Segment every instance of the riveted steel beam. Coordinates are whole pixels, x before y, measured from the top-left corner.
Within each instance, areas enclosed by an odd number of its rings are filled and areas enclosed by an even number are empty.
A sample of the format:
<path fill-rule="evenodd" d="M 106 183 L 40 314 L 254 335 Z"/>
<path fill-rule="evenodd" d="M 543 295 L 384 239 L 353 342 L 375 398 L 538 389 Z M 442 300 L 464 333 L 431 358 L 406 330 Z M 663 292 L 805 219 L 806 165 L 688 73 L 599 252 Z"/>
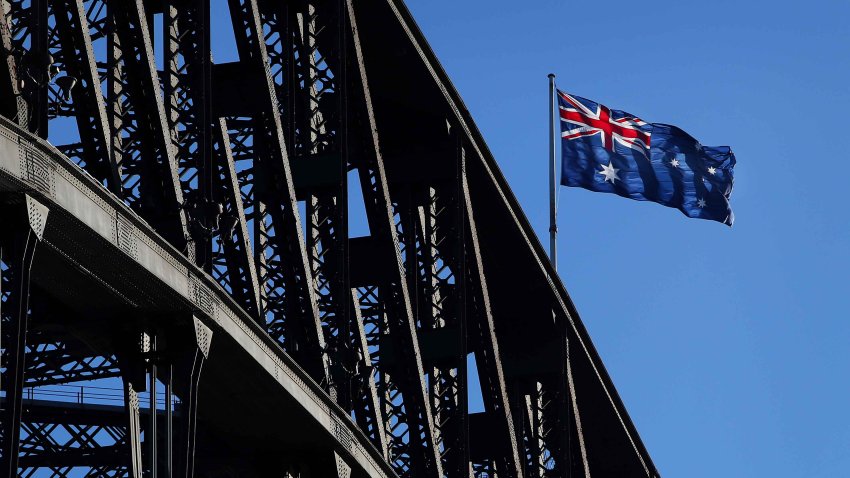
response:
<path fill-rule="evenodd" d="M 462 187 L 462 199 L 465 212 L 468 245 L 471 250 L 467 256 L 470 273 L 469 278 L 472 298 L 471 302 L 473 318 L 470 322 L 475 325 L 470 327 L 474 340 L 478 345 L 475 352 L 478 365 L 483 397 L 488 414 L 491 414 L 499 437 L 496 442 L 498 446 L 492 458 L 495 463 L 500 477 L 517 477 L 523 475 L 516 430 L 505 382 L 501 356 L 490 301 L 485 272 L 480 250 L 479 239 L 474 217 L 474 211 L 465 172 L 465 157 L 462 153 L 460 180 Z"/>
<path fill-rule="evenodd" d="M 428 386 L 429 400 L 433 416 L 438 449 L 445 473 L 449 476 L 469 476 L 468 440 L 467 342 L 467 280 L 465 239 L 466 231 L 464 227 L 466 210 L 458 199 L 462 196 L 458 178 L 462 159 L 459 138 L 446 129 L 444 138 L 433 138 L 437 142 L 454 143 L 443 163 L 449 168 L 455 167 L 457 171 L 447 171 L 442 179 L 430 181 L 410 177 L 405 182 L 395 185 L 400 203 L 399 214 L 403 225 L 408 284 L 417 317 L 418 334 Z"/>
<path fill-rule="evenodd" d="M 80 142 L 79 148 L 59 147 L 79 164 L 115 194 L 121 195 L 121 172 L 112 154 L 109 121 L 90 34 L 90 28 L 82 0 L 53 0 L 50 5 L 55 24 L 51 37 L 51 52 L 58 69 L 62 71 L 66 90 L 52 94 L 52 115 L 67 114 L 73 115 L 76 119 Z"/>
<path fill-rule="evenodd" d="M 161 87 L 154 61 L 148 17 L 142 0 L 129 0 L 125 2 L 106 2 L 107 13 L 106 32 L 109 36 L 109 101 L 113 136 L 112 150 L 119 169 L 122 173 L 123 191 L 121 198 L 172 244 L 191 258 L 195 254 L 188 241 L 189 234 L 174 145 L 167 123 Z M 104 0 L 93 0 L 89 7 L 93 9 Z"/>
<path fill-rule="evenodd" d="M 7 394 L 2 415 L 3 435 L 0 444 L 0 467 L 7 476 L 16 476 L 19 468 L 20 435 L 26 358 L 27 333 L 30 311 L 30 276 L 37 245 L 41 240 L 49 212 L 47 208 L 26 194 L 23 205 L 15 205 L 3 211 L 0 217 L 5 226 L 3 231 L 0 255 L 8 268 L 0 273 L 8 278 L 9 293 L 3 295 L 3 301 L 0 305 L 0 314 L 10 329 L 8 343 L 2 345 L 7 351 L 7 366 L 5 375 L 0 378 L 0 383 Z"/>
<path fill-rule="evenodd" d="M 289 98 L 289 110 L 281 109 L 281 116 L 286 118 L 287 135 L 292 138 L 293 157 L 300 171 L 321 163 L 330 181 L 319 180 L 307 185 L 303 173 L 294 177 L 296 190 L 305 200 L 306 241 L 318 304 L 331 366 L 331 394 L 344 409 L 351 410 L 354 375 L 359 364 L 359 355 L 352 347 L 351 313 L 353 309 L 348 270 L 348 199 L 347 190 L 348 152 L 348 127 L 344 104 L 346 68 L 344 61 L 338 61 L 332 71 L 329 61 L 344 58 L 345 52 L 341 45 L 339 13 L 331 6 L 319 11 L 314 2 L 305 2 L 302 6 L 293 5 L 278 13 L 276 26 L 285 28 L 277 32 L 287 42 L 281 41 L 280 49 L 294 49 L 286 64 L 271 64 L 281 70 L 274 77 L 281 80 L 284 75 L 295 78 L 280 86 L 275 85 L 279 98 Z M 270 60 L 287 58 L 275 49 L 269 49 L 277 53 Z"/>
<path fill-rule="evenodd" d="M 294 153 L 296 194 L 305 199 L 307 215 L 307 247 L 332 370 L 332 393 L 339 405 L 354 415 L 359 425 L 383 454 L 387 454 L 386 438 L 373 373 L 373 367 L 360 316 L 360 306 L 356 293 L 352 293 L 348 265 L 347 172 L 353 167 L 349 159 L 349 133 L 345 97 L 348 90 L 345 41 L 346 33 L 339 3 L 327 2 L 321 10 L 312 1 L 300 5 L 266 2 L 260 5 L 262 23 L 270 33 L 266 39 L 281 115 Z"/>
<path fill-rule="evenodd" d="M 288 153 L 273 83 L 270 76 L 268 57 L 256 0 L 228 0 L 244 77 L 255 78 L 256 105 L 248 116 L 229 119 L 231 145 L 240 176 L 240 185 L 246 210 L 254 229 L 255 252 L 260 284 L 262 315 L 270 334 L 283 344 L 286 350 L 319 382 L 328 385 L 330 380 L 327 353 L 310 267 L 297 206 Z"/>
<path fill-rule="evenodd" d="M 18 68 L 18 61 L 14 53 L 13 33 L 11 27 L 15 22 L 15 9 L 10 9 L 7 13 L 4 9 L 2 20 L 0 24 L 0 47 L 4 65 L 0 69 L 0 114 L 12 120 L 25 128 L 28 118 L 28 105 L 23 96 Z"/>
<path fill-rule="evenodd" d="M 436 429 L 425 385 L 425 376 L 417 328 L 405 271 L 405 257 L 416 253 L 402 249 L 406 232 L 396 211 L 398 206 L 391 201 L 382 156 L 379 137 L 353 3 L 347 0 L 345 4 L 351 31 L 351 62 L 355 67 L 350 80 L 355 86 L 349 91 L 348 98 L 352 105 L 361 105 L 350 111 L 352 124 L 359 124 L 362 129 L 361 159 L 357 164 L 373 242 L 395 259 L 379 282 L 359 289 L 361 308 L 370 347 L 378 349 L 377 371 L 379 378 L 378 384 L 390 446 L 390 460 L 400 476 L 444 476 Z"/>
<path fill-rule="evenodd" d="M 213 116 L 212 85 L 212 64 L 210 50 L 209 2 L 204 0 L 167 5 L 164 13 L 165 63 L 164 81 L 169 123 L 172 135 L 176 140 L 180 179 L 189 217 L 189 229 L 196 246 L 196 262 L 217 280 L 248 312 L 259 320 L 260 301 L 257 274 L 240 190 L 225 119 Z"/>
<path fill-rule="evenodd" d="M 49 29 L 48 22 L 48 0 L 11 0 L 4 3 L 3 7 L 6 12 L 6 24 L 10 37 L 10 46 L 4 45 L 5 53 L 14 57 L 14 64 L 16 68 L 18 99 L 25 101 L 26 109 L 19 108 L 18 123 L 43 138 L 47 138 L 48 116 L 48 92 L 53 73 L 53 59 L 49 53 L 48 44 Z"/>

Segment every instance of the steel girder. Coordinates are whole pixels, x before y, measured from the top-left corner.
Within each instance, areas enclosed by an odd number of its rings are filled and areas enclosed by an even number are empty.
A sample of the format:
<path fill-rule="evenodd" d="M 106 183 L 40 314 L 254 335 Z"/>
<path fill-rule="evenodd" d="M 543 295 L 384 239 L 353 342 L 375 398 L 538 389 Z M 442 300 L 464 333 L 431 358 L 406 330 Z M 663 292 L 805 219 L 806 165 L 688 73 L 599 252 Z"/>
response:
<path fill-rule="evenodd" d="M 3 66 L 0 70 L 0 90 L 3 94 L 0 98 L 0 111 L 5 117 L 10 118 L 21 126 L 27 127 L 29 120 L 29 105 L 24 97 L 23 86 L 21 82 L 18 65 L 20 61 L 16 54 L 18 42 L 14 41 L 14 34 L 15 18 L 12 13 L 11 4 L 8 12 L 4 5 L 2 21 L 0 25 L 0 43 L 4 56 Z"/>
<path fill-rule="evenodd" d="M 330 380 L 329 362 L 320 317 L 297 206 L 288 152 L 279 111 L 257 5 L 254 0 L 228 0 L 240 59 L 236 71 L 252 80 L 241 86 L 251 90 L 253 104 L 246 112 L 235 108 L 223 112 L 228 118 L 230 140 L 249 224 L 253 231 L 261 301 L 261 316 L 269 332 L 316 380 L 327 387 Z"/>
<path fill-rule="evenodd" d="M 366 280 L 358 290 L 361 300 L 361 312 L 368 345 L 373 348 L 379 380 L 378 385 L 390 442 L 390 461 L 401 476 L 444 476 L 440 439 L 442 428 L 435 422 L 428 398 L 418 329 L 419 324 L 405 271 L 407 261 L 415 261 L 415 251 L 405 249 L 404 236 L 414 231 L 405 231 L 401 215 L 401 206 L 391 200 L 387 178 L 374 111 L 366 66 L 363 57 L 353 2 L 346 0 L 344 13 L 350 26 L 352 73 L 348 84 L 353 86 L 347 95 L 351 104 L 360 106 L 351 111 L 361 147 L 362 160 L 358 168 L 371 233 L 372 247 L 390 248 L 382 253 L 387 265 L 382 277 L 375 281 Z M 360 252 L 368 254 L 368 249 Z"/>
<path fill-rule="evenodd" d="M 355 422 L 399 476 L 534 476 L 579 476 L 589 473 L 565 335 L 559 372 L 529 381 L 506 377 L 490 289 L 467 176 L 467 155 L 482 154 L 463 119 L 448 118 L 446 135 L 435 139 L 441 174 L 403 180 L 388 178 L 356 13 L 370 9 L 362 0 L 228 0 L 240 58 L 235 64 L 214 64 L 210 50 L 210 1 L 11 0 L 1 29 L 5 61 L 0 76 L 0 112 L 46 138 L 51 119 L 75 118 L 78 131 L 59 148 L 211 277 L 291 355 Z M 35 327 L 27 340 L 3 361 L 25 371 L 15 387 L 39 386 L 121 376 L 128 391 L 121 426 L 74 430 L 75 441 L 91 443 L 90 451 L 58 451 L 43 422 L 25 422 L 26 450 L 52 450 L 51 464 L 76 460 L 74 453 L 85 455 L 93 476 L 115 473 L 136 476 L 158 468 L 145 461 L 156 454 L 142 450 L 138 392 L 146 387 L 138 371 L 159 362 L 150 357 L 99 355 L 70 335 Z M 348 230 L 349 177 L 358 177 L 370 231 L 367 237 L 352 238 Z M 485 413 L 469 414 L 466 360 L 471 353 L 478 365 Z M 163 72 L 155 70 L 153 36 L 163 35 Z M 5 314 L 1 338 L 7 344 L 17 331 Z M 115 233 L 132 245 L 131 228 L 118 222 Z M 109 430 L 113 445 L 97 444 L 97 430 Z M 163 32 L 151 29 L 154 14 L 163 14 Z M 25 453 L 21 463 L 46 463 Z M 55 476 L 66 476 L 69 468 L 50 468 Z M 4 265 L 4 282 L 18 270 Z"/>
<path fill-rule="evenodd" d="M 29 196 L 25 196 L 26 207 L 15 207 L 10 211 L 2 211 L 4 226 L 0 239 L 0 259 L 4 264 L 0 269 L 0 286 L 7 285 L 0 292 L 3 296 L 0 305 L 0 326 L 8 330 L 7 339 L 2 345 L 6 356 L 6 366 L 0 378 L 0 388 L 6 393 L 2 415 L 4 431 L 0 445 L 0 468 L 7 477 L 17 474 L 19 463 L 20 436 L 17 432 L 21 425 L 22 406 L 25 381 L 27 335 L 30 318 L 30 276 L 36 248 L 41 240 L 49 210 Z"/>
<path fill-rule="evenodd" d="M 209 4 L 205 1 L 192 1 L 164 7 L 165 68 L 164 81 L 171 135 L 176 139 L 180 181 L 190 220 L 190 232 L 196 247 L 196 261 L 226 289 L 230 292 L 245 310 L 259 319 L 260 305 L 260 292 L 248 228 L 225 120 L 213 116 L 212 88 L 212 60 L 210 47 Z"/>
<path fill-rule="evenodd" d="M 106 2 L 109 49 L 109 101 L 112 125 L 113 145 L 112 152 L 122 176 L 124 198 L 135 211 L 156 227 L 168 241 L 191 256 L 196 251 L 188 244 L 189 234 L 173 139 L 169 131 L 159 78 L 155 67 L 148 16 L 142 0 L 132 0 L 124 2 Z M 92 0 L 92 8 L 101 0 Z"/>
<path fill-rule="evenodd" d="M 27 344 L 25 378 L 27 387 L 38 387 L 50 385 L 57 385 L 119 377 L 120 370 L 113 357 L 96 355 L 87 347 L 77 341 L 65 339 L 57 341 L 48 334 L 30 334 Z M 46 335 L 41 341 L 39 335 Z"/>
<path fill-rule="evenodd" d="M 22 425 L 21 457 L 20 464 L 22 478 L 45 476 L 60 478 L 73 474 L 81 474 L 86 477 L 122 477 L 127 475 L 126 449 L 128 436 L 123 410 L 118 406 L 80 405 L 72 403 L 35 400 L 25 400 L 24 405 L 24 421 Z"/>
<path fill-rule="evenodd" d="M 498 476 L 522 476 L 522 466 L 519 456 L 518 442 L 502 366 L 501 356 L 496 335 L 487 282 L 480 250 L 479 239 L 474 217 L 474 211 L 465 172 L 465 158 L 462 153 L 460 180 L 461 186 L 461 195 L 466 219 L 464 226 L 468 231 L 468 247 L 469 287 L 472 291 L 470 305 L 475 310 L 474 335 L 479 346 L 475 350 L 481 378 L 482 396 L 487 410 L 495 424 L 493 428 L 501 435 L 496 441 L 497 445 L 491 458 Z"/>
<path fill-rule="evenodd" d="M 266 45 L 281 115 L 296 169 L 295 182 L 297 194 L 304 200 L 307 220 L 306 242 L 331 369 L 329 391 L 340 406 L 350 412 L 383 455 L 387 456 L 386 436 L 374 379 L 370 355 L 361 321 L 358 299 L 351 287 L 348 265 L 348 172 L 354 169 L 349 158 L 349 147 L 346 124 L 348 115 L 345 99 L 345 67 L 337 60 L 332 67 L 328 57 L 337 57 L 344 48 L 344 28 L 339 11 L 320 11 L 311 3 L 291 5 L 281 2 L 263 2 L 259 4 L 261 24 L 267 29 Z"/>
<path fill-rule="evenodd" d="M 66 92 L 57 92 L 51 87 L 51 114 L 57 116 L 74 116 L 78 125 L 79 143 L 61 145 L 60 149 L 116 194 L 122 194 L 121 181 L 121 170 L 111 151 L 111 134 L 104 95 L 100 87 L 101 79 L 97 69 L 89 27 L 82 0 L 55 0 L 50 3 L 55 26 L 51 29 L 50 50 L 59 70 L 64 71 L 65 77 L 77 80 L 72 89 Z"/>
<path fill-rule="evenodd" d="M 12 0 L 3 5 L 6 15 L 6 24 L 4 29 L 9 35 L 8 45 L 4 42 L 9 67 L 16 71 L 12 74 L 17 80 L 14 93 L 18 99 L 17 122 L 42 137 L 47 137 L 48 117 L 48 84 L 51 79 L 52 72 L 50 68 L 52 61 L 48 52 L 48 11 L 47 0 Z"/>

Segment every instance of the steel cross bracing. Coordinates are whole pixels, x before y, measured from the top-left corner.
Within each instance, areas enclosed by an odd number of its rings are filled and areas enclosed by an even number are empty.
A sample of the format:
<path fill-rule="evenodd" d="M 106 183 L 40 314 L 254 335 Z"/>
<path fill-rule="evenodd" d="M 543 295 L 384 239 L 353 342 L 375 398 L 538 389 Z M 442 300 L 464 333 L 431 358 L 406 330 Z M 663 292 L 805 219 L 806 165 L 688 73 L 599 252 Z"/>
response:
<path fill-rule="evenodd" d="M 354 23 L 349 27 L 344 20 L 349 13 L 348 4 L 341 9 L 339 3 L 285 5 L 263 2 L 261 18 L 272 34 L 266 39 L 283 118 L 288 117 L 288 136 L 295 152 L 295 164 L 303 171 L 325 166 L 324 177 L 304 177 L 306 208 L 309 217 L 307 238 L 316 290 L 332 367 L 330 390 L 345 409 L 351 410 L 358 422 L 402 474 L 411 473 L 416 466 L 422 474 L 429 470 L 439 475 L 441 464 L 433 455 L 417 455 L 418 463 L 412 463 L 409 447 L 418 445 L 434 451 L 436 440 L 423 389 L 421 360 L 414 349 L 418 342 L 412 327 L 412 313 L 402 271 L 395 267 L 398 279 L 380 284 L 365 284 L 352 295 L 346 260 L 347 239 L 347 172 L 356 170 L 360 176 L 373 236 L 358 242 L 382 241 L 386 244 L 397 244 L 380 156 L 377 152 L 377 138 L 364 142 L 361 138 L 358 150 L 349 149 L 357 139 L 350 139 L 348 133 L 357 129 L 344 127 L 350 116 L 369 117 L 364 71 L 358 71 L 359 83 L 355 80 L 346 83 L 349 51 L 346 40 Z M 380 344 L 386 336 L 404 338 L 415 347 L 401 347 L 403 365 L 391 371 L 389 366 L 382 366 Z M 352 35 L 353 48 L 358 49 L 357 37 Z M 351 324 L 351 318 L 362 319 L 362 323 Z M 360 92 L 346 88 L 359 84 Z M 420 377 L 416 382 L 407 377 Z"/>
<path fill-rule="evenodd" d="M 347 56 L 355 64 L 348 85 L 354 85 L 348 93 L 349 104 L 361 106 L 352 110 L 353 124 L 359 124 L 362 161 L 357 165 L 371 233 L 370 247 L 390 247 L 383 259 L 387 268 L 377 281 L 365 274 L 364 283 L 358 290 L 367 342 L 376 360 L 379 394 L 390 441 L 390 461 L 401 476 L 443 476 L 444 469 L 440 454 L 439 438 L 442 430 L 435 421 L 428 401 L 417 322 L 404 265 L 409 257 L 413 257 L 413 251 L 405 251 L 399 206 L 391 201 L 369 84 L 368 71 L 364 63 L 356 17 L 352 2 L 347 0 L 343 18 L 347 15 L 351 36 L 351 47 Z M 369 254 L 367 249 L 360 252 L 361 256 Z"/>
<path fill-rule="evenodd" d="M 253 230 L 263 319 L 271 335 L 319 382 L 327 385 L 330 379 L 327 353 L 297 206 L 288 153 L 284 140 L 283 127 L 279 111 L 257 5 L 254 0 L 229 0 L 229 4 L 240 60 L 227 71 L 220 70 L 221 82 L 225 83 L 227 75 L 247 75 L 250 80 L 245 86 L 254 97 L 248 111 L 239 111 L 239 106 L 233 105 L 227 115 L 230 128 L 229 134 L 246 212 Z"/>
<path fill-rule="evenodd" d="M 363 0 L 227 0 L 239 61 L 215 64 L 211 49 L 210 0 L 10 0 L 3 2 L 0 113 L 56 146 L 212 279 L 290 355 L 355 423 L 397 475 L 404 477 L 543 477 L 587 475 L 588 464 L 565 331 L 553 370 L 526 377 L 507 372 L 497 327 L 504 301 L 491 298 L 491 278 L 476 220 L 479 212 L 469 181 L 469 156 L 481 154 L 462 117 L 446 116 L 444 133 L 432 135 L 435 171 L 425 177 L 407 177 L 385 159 L 380 125 L 369 80 L 388 71 L 370 67 L 378 57 L 366 53 L 359 21 L 375 12 L 398 12 L 395 0 L 373 5 Z M 29 268 L 37 242 L 37 214 L 10 223 L 17 232 L 3 236 L 0 385 L 4 393 L 2 453 L 16 449 L 17 461 L 3 456 L 3 466 L 18 464 L 22 476 L 69 476 L 86 468 L 85 476 L 152 477 L 175 467 L 191 476 L 195 460 L 170 456 L 174 450 L 194 452 L 199 376 L 210 346 L 202 327 L 196 330 L 197 347 L 173 352 L 173 331 L 161 319 L 162 311 L 135 313 L 126 330 L 109 330 L 109 345 L 74 324 L 102 320 L 79 316 L 40 285 L 29 290 Z M 25 402 L 21 390 L 120 379 L 125 405 L 121 410 L 79 413 L 64 405 Z M 161 386 L 185 400 L 179 433 L 157 432 L 157 418 L 145 416 L 138 392 Z M 350 237 L 348 197 L 363 197 L 369 235 Z M 470 414 L 467 361 L 471 355 L 477 365 L 485 412 Z M 130 256 L 136 255 L 133 225 L 121 220 L 114 227 L 119 246 Z M 212 302 L 191 279 L 187 287 L 208 310 Z M 16 212 L 24 207 L 19 195 L 0 202 Z M 303 462 L 293 457 L 284 467 L 295 476 Z M 162 337 L 163 351 L 135 342 L 140 335 L 150 344 Z M 351 473 L 334 450 L 339 475 Z M 52 185 L 44 178 L 38 186 L 47 193 Z M 162 52 L 153 51 L 156 37 L 161 37 Z M 34 303 L 30 310 L 19 307 L 26 298 Z M 28 173 L 37 182 L 47 171 Z M 163 29 L 153 28 L 159 15 Z"/>
<path fill-rule="evenodd" d="M 53 71 L 49 68 L 50 60 L 47 54 L 48 31 L 47 18 L 47 2 L 39 0 L 16 0 L 4 4 L 6 19 L 3 33 L 9 37 L 4 39 L 4 48 L 11 53 L 8 57 L 9 76 L 12 80 L 13 96 L 18 99 L 14 118 L 23 126 L 43 137 L 47 134 L 47 112 L 48 92 L 46 85 Z"/>
<path fill-rule="evenodd" d="M 196 247 L 196 261 L 236 298 L 246 311 L 259 318 L 260 307 L 259 286 L 246 219 L 225 120 L 213 117 L 212 102 L 212 61 L 209 43 L 209 3 L 202 1 L 194 1 L 166 7 L 164 12 L 165 66 L 164 83 L 172 137 L 177 140 L 177 156 L 183 193 L 186 200 L 184 206 L 190 218 L 190 233 Z"/>
<path fill-rule="evenodd" d="M 344 69 L 337 60 L 333 71 L 322 52 L 338 53 L 344 48 L 341 42 L 344 37 L 339 11 L 318 12 L 315 5 L 308 3 L 297 6 L 274 2 L 263 2 L 260 6 L 261 22 L 267 30 L 266 45 L 281 116 L 295 164 L 302 170 L 323 171 L 331 180 L 321 178 L 309 185 L 300 187 L 305 202 L 307 247 L 331 368 L 329 391 L 343 408 L 354 413 L 354 417 L 385 457 L 387 453 L 386 436 L 378 402 L 371 361 L 359 313 L 357 298 L 351 287 L 347 261 L 348 243 L 347 173 L 354 168 L 348 159 L 348 139 L 342 126 L 348 116 L 340 83 L 344 83 Z"/>
<path fill-rule="evenodd" d="M 141 0 L 133 0 L 125 2 L 107 2 L 106 23 L 109 27 L 108 38 L 108 100 L 112 125 L 113 155 L 122 176 L 124 198 L 137 213 L 156 227 L 167 240 L 179 249 L 184 249 L 190 255 L 196 252 L 188 246 L 189 234 L 173 139 L 169 131 L 158 74 L 155 68 L 148 17 Z M 93 0 L 90 7 L 95 8 L 101 0 Z"/>
<path fill-rule="evenodd" d="M 468 231 L 470 252 L 467 254 L 469 271 L 467 275 L 471 298 L 467 303 L 474 312 L 474 324 L 472 336 L 476 338 L 477 347 L 475 353 L 478 364 L 483 398 L 487 412 L 501 436 L 497 440 L 499 453 L 491 455 L 494 469 L 489 475 L 508 476 L 517 476 L 522 474 L 522 465 L 519 458 L 518 442 L 511 411 L 494 322 L 475 220 L 465 172 L 465 159 L 462 159 L 460 176 L 461 196 L 467 219 L 464 224 Z"/>
<path fill-rule="evenodd" d="M 24 94 L 26 85 L 21 83 L 19 71 L 20 57 L 19 41 L 15 41 L 15 20 L 12 14 L 11 2 L 8 7 L 4 4 L 2 22 L 0 22 L 0 45 L 4 54 L 4 61 L 0 71 L 0 87 L 4 93 L 0 99 L 0 112 L 4 116 L 11 119 L 22 127 L 28 127 L 29 121 L 29 104 Z"/>
<path fill-rule="evenodd" d="M 123 420 L 123 409 L 115 406 L 93 406 L 85 407 L 74 404 L 36 400 L 27 400 L 27 420 L 22 426 L 20 476 L 36 478 L 42 476 L 61 477 L 80 474 L 84 469 L 86 477 L 127 477 L 127 465 L 124 454 L 127 444 L 126 427 Z"/>
<path fill-rule="evenodd" d="M 39 341 L 39 334 L 29 334 L 26 355 L 26 384 L 33 387 L 62 384 L 111 378 L 120 376 L 120 371 L 113 357 L 95 355 L 84 345 L 76 341 L 65 339 L 61 341 L 51 340 L 48 333 L 46 338 L 50 341 L 46 342 Z"/>
<path fill-rule="evenodd" d="M 32 106 L 28 115 L 30 129 L 45 138 L 48 133 L 46 118 L 76 117 L 80 142 L 62 145 L 58 147 L 118 195 L 122 194 L 118 168 L 110 155 L 109 130 L 104 100 L 94 59 L 89 28 L 82 1 L 23 1 L 11 4 L 8 12 L 19 59 L 27 68 L 23 97 L 27 98 Z M 103 427 L 87 424 L 71 427 L 42 423 L 26 408 L 21 419 L 21 474 L 40 476 L 43 471 L 50 470 L 51 476 L 65 476 L 77 467 L 89 467 L 90 473 L 123 475 L 124 464 L 97 463 L 103 440 L 109 441 L 116 432 L 104 432 Z M 104 379 L 119 376 L 120 372 L 112 356 L 100 356 L 67 335 L 56 336 L 55 331 L 38 330 L 38 324 L 46 319 L 47 312 L 40 301 L 33 305 L 34 326 L 26 340 L 24 377 L 27 386 L 34 387 Z M 124 448 L 111 446 L 112 463 L 122 458 L 114 453 Z M 3 351 L 5 358 L 8 354 L 7 346 Z"/>
<path fill-rule="evenodd" d="M 328 109 L 328 102 L 339 97 L 332 73 L 319 54 L 316 43 L 317 15 L 311 5 L 306 6 L 309 11 L 287 15 L 296 8 L 281 4 L 271 7 L 278 11 L 268 12 L 268 4 L 263 4 L 259 9 L 261 23 L 274 37 L 266 36 L 266 46 L 279 110 L 289 151 L 295 165 L 323 158 L 329 171 L 335 178 L 334 182 L 325 186 L 329 191 L 317 191 L 321 185 L 306 193 L 310 197 L 305 200 L 306 246 L 317 304 L 331 367 L 328 385 L 329 391 L 342 403 L 348 403 L 350 388 L 348 368 L 355 363 L 343 363 L 350 336 L 347 317 L 352 309 L 350 302 L 351 293 L 347 286 L 345 249 L 348 243 L 338 238 L 347 236 L 347 209 L 345 203 L 345 150 L 339 121 L 340 104 L 334 104 Z M 338 29 L 331 25 L 323 25 L 322 31 L 337 38 Z M 324 108 L 318 107 L 322 101 Z"/>

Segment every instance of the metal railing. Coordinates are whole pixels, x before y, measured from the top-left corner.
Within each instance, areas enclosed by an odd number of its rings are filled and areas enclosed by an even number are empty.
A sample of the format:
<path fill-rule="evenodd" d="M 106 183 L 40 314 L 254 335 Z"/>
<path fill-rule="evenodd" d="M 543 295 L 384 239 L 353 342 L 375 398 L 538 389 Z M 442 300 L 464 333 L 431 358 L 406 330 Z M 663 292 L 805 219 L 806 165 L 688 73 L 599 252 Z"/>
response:
<path fill-rule="evenodd" d="M 124 390 L 117 387 L 108 387 L 88 385 L 50 385 L 38 387 L 28 387 L 23 390 L 23 399 L 28 400 L 42 400 L 75 403 L 81 405 L 124 405 Z M 165 395 L 162 391 L 157 391 L 156 396 L 157 409 L 165 410 L 167 405 Z M 149 403 L 150 392 L 139 392 L 139 401 L 144 409 Z M 173 397 L 171 405 L 172 409 L 176 409 L 180 402 L 177 398 Z M 5 390 L 0 395 L 5 399 Z"/>

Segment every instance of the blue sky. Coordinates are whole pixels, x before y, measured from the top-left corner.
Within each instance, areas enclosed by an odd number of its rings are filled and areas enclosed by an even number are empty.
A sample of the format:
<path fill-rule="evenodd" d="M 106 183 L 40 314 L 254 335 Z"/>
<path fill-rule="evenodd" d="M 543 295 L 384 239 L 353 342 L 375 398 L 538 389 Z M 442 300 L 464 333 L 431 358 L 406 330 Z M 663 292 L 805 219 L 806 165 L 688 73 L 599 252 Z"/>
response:
<path fill-rule="evenodd" d="M 850 1 L 771 2 L 717 1 L 592 2 L 479 0 L 408 0 L 408 5 L 469 108 L 537 232 L 545 238 L 548 218 L 547 175 L 547 72 L 557 73 L 560 88 L 637 115 L 647 121 L 676 124 L 707 145 L 731 145 L 738 159 L 732 205 L 736 215 L 735 227 L 686 218 L 674 209 L 577 189 L 560 190 L 560 272 L 662 476 L 715 477 L 845 477 L 850 466 L 850 413 L 847 406 L 850 370 L 850 219 L 847 188 L 848 162 L 844 114 L 850 109 Z"/>

